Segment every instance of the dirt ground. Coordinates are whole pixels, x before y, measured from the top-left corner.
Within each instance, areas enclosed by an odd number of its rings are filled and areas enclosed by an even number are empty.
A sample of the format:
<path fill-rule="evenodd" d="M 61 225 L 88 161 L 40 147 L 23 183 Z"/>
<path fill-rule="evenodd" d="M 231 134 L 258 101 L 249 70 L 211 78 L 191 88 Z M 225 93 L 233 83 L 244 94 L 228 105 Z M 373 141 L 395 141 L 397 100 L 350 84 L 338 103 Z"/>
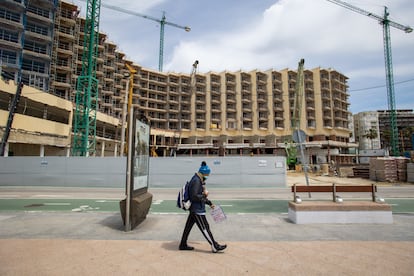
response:
<path fill-rule="evenodd" d="M 309 184 L 318 185 L 318 184 L 322 185 L 333 184 L 333 183 L 338 184 L 363 185 L 368 185 L 375 184 L 379 186 L 398 186 L 406 184 L 409 185 L 414 183 L 400 182 L 382 182 L 364 178 L 356 177 L 344 177 L 329 175 L 323 175 L 320 173 L 313 173 L 308 173 L 308 178 Z M 302 184 L 300 185 L 306 184 L 306 180 L 304 172 L 288 171 L 287 174 L 287 183 L 290 187 L 295 184 Z"/>

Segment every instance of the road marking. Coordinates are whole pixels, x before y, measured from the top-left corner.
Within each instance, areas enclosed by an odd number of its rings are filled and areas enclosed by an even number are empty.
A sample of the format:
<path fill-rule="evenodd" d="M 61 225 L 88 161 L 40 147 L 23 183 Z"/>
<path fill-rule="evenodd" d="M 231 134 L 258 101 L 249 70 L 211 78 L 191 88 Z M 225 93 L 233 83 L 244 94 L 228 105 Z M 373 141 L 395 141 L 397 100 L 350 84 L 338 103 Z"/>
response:
<path fill-rule="evenodd" d="M 94 202 L 101 203 L 115 203 L 116 201 L 116 203 L 120 201 L 108 200 L 97 200 Z"/>
<path fill-rule="evenodd" d="M 164 200 L 156 200 L 152 202 L 152 204 L 157 205 L 158 205 L 162 204 Z"/>
<path fill-rule="evenodd" d="M 33 195 L 32 198 L 67 198 L 67 196 L 65 195 L 43 195 L 39 194 L 41 195 L 37 194 L 39 195 Z"/>
<path fill-rule="evenodd" d="M 72 204 L 68 203 L 44 203 L 44 205 L 57 206 L 65 206 L 66 205 L 67 206 Z"/>
<path fill-rule="evenodd" d="M 94 207 L 96 208 L 91 207 L 88 205 L 82 205 L 80 206 L 78 207 L 80 208 L 75 208 L 71 210 L 74 212 L 81 212 L 86 211 L 97 210 L 101 209 L 98 207 Z"/>
<path fill-rule="evenodd" d="M 160 215 L 186 215 L 186 213 L 183 213 L 179 212 L 181 213 L 173 212 L 151 212 L 151 214 Z"/>

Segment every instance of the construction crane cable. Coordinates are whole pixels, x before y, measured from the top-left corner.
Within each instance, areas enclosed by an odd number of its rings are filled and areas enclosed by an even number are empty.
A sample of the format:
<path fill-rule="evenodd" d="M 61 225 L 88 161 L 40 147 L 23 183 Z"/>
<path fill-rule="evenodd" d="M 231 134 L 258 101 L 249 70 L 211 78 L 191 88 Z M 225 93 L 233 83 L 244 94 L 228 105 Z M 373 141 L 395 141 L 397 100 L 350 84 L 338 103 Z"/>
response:
<path fill-rule="evenodd" d="M 363 88 L 359 88 L 347 91 L 350 92 L 355 92 L 369 90 L 373 89 L 382 88 L 386 87 L 386 85 L 380 85 L 376 86 L 372 86 Z M 395 85 L 411 82 L 414 81 L 414 79 L 410 79 L 406 80 L 397 82 L 394 82 L 394 86 Z"/>

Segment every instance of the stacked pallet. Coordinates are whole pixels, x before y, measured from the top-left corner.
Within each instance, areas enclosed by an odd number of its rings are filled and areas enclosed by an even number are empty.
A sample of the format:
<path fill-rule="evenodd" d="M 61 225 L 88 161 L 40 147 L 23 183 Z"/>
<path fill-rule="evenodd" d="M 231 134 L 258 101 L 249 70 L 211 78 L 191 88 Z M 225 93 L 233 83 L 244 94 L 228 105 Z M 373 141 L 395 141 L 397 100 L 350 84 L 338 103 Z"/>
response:
<path fill-rule="evenodd" d="M 380 157 L 376 158 L 370 158 L 370 178 L 371 180 L 387 182 L 396 182 L 398 181 L 403 182 L 407 182 L 407 164 L 410 159 L 399 157 Z"/>
<path fill-rule="evenodd" d="M 368 179 L 370 178 L 370 170 L 369 166 L 358 166 L 353 168 L 353 176 L 356 177 Z"/>
<path fill-rule="evenodd" d="M 407 180 L 407 164 L 409 161 L 409 159 L 408 158 L 400 157 L 401 158 L 396 158 L 397 172 L 398 180 L 402 182 L 406 182 Z"/>

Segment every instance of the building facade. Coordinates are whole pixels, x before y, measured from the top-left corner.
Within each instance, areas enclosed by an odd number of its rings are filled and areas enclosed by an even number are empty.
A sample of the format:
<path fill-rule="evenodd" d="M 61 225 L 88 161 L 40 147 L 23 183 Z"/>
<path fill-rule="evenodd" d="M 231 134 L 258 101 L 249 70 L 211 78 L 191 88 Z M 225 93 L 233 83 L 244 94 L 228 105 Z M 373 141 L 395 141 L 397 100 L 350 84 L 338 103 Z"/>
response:
<path fill-rule="evenodd" d="M 291 118 L 294 102 L 297 71 L 288 69 L 259 71 L 213 72 L 189 74 L 163 73 L 137 65 L 125 59 L 124 54 L 118 51 L 115 44 L 108 41 L 106 35 L 100 34 L 98 65 L 96 74 L 99 82 L 99 100 L 97 122 L 97 156 L 116 156 L 121 154 L 120 143 L 123 110 L 126 103 L 126 62 L 138 71 L 134 75 L 132 99 L 135 110 L 148 117 L 151 127 L 152 154 L 160 156 L 187 155 L 223 155 L 270 154 L 285 155 L 286 142 L 292 140 Z M 77 78 L 80 74 L 83 48 L 83 28 L 85 20 L 80 18 L 77 6 L 66 2 L 41 0 L 28 1 L 28 8 L 24 9 L 24 0 L 3 0 L 0 5 L 0 48 L 2 64 L 2 77 L 11 82 L 18 80 L 18 72 L 22 72 L 22 82 L 27 86 L 70 102 L 74 105 Z M 332 161 L 339 163 L 350 163 L 354 157 L 350 153 L 357 145 L 349 141 L 350 135 L 347 83 L 347 77 L 334 69 L 315 68 L 306 70 L 304 95 L 301 101 L 301 128 L 306 134 L 306 157 L 310 163 L 324 163 Z M 1 87 L 2 110 L 6 113 L 13 96 Z M 66 151 L 71 146 L 69 141 L 64 147 Z M 13 140 L 9 140 L 9 148 L 13 147 Z M 3 114 L 0 122 L 4 122 Z"/>
<path fill-rule="evenodd" d="M 359 146 L 359 150 L 377 149 L 381 149 L 379 123 L 378 112 L 374 111 L 367 111 L 365 112 L 361 112 L 354 115 L 354 126 L 356 142 L 358 142 Z"/>
<path fill-rule="evenodd" d="M 363 150 L 376 150 L 381 149 L 388 154 L 391 146 L 391 133 L 390 112 L 387 110 L 379 110 L 377 111 L 373 111 L 361 112 L 354 115 L 354 122 L 355 138 L 359 146 L 360 153 Z M 412 109 L 406 110 L 396 110 L 396 120 L 398 131 L 398 146 L 400 153 L 409 156 L 409 152 L 414 150 L 414 114 Z M 375 136 L 371 136 L 372 132 L 375 132 Z"/>
<path fill-rule="evenodd" d="M 409 152 L 414 150 L 414 113 L 412 109 L 408 109 L 406 110 L 396 110 L 396 120 L 398 131 L 398 146 L 400 153 L 404 153 Z M 378 110 L 379 124 L 381 139 L 381 148 L 391 148 L 391 141 L 390 143 L 391 136 L 390 132 L 391 127 L 390 112 L 387 110 Z"/>

